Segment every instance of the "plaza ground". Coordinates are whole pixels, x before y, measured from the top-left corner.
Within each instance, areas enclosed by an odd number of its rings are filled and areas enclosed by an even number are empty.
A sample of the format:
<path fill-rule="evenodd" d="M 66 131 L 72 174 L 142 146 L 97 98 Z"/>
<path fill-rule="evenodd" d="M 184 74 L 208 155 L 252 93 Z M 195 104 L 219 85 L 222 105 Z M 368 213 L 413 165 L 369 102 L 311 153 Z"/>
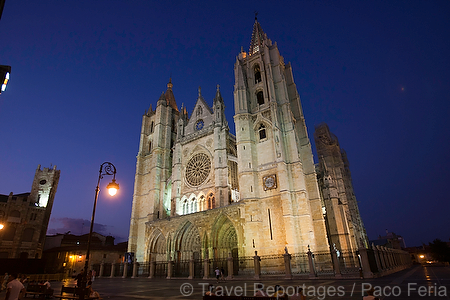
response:
<path fill-rule="evenodd" d="M 230 295 L 252 296 L 256 287 L 272 293 L 275 285 L 283 286 L 288 294 L 292 294 L 296 287 L 303 285 L 307 299 L 362 299 L 363 291 L 373 287 L 379 294 L 379 299 L 449 299 L 450 283 L 450 268 L 439 265 L 414 265 L 413 267 L 385 277 L 370 279 L 300 279 L 294 278 L 293 280 L 273 279 L 263 277 L 259 280 L 251 280 L 246 278 L 223 281 L 217 284 L 215 279 L 204 280 L 200 279 L 189 280 L 183 278 L 169 279 L 127 278 L 99 278 L 94 281 L 93 288 L 100 293 L 103 299 L 108 300 L 124 299 L 128 300 L 147 299 L 161 300 L 166 299 L 201 299 L 209 284 L 220 285 Z M 75 285 L 73 280 L 64 282 L 51 282 L 56 294 L 59 294 L 62 284 Z M 0 294 L 0 299 L 4 299 L 4 292 Z"/>

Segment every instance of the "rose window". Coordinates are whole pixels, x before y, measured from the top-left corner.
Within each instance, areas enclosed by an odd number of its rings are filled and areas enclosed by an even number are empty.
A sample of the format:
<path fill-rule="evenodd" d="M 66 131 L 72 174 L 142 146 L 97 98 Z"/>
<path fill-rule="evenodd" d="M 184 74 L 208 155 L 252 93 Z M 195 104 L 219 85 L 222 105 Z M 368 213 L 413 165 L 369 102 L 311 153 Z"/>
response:
<path fill-rule="evenodd" d="M 187 164 L 185 178 L 188 183 L 193 186 L 199 186 L 205 181 L 209 174 L 211 169 L 211 163 L 210 159 L 205 153 L 200 153 L 195 155 L 191 158 Z"/>

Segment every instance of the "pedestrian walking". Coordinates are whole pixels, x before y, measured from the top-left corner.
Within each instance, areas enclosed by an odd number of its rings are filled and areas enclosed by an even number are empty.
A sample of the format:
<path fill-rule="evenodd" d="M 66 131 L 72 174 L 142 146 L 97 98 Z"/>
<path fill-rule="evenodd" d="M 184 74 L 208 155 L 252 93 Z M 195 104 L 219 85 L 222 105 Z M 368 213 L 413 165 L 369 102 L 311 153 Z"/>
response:
<path fill-rule="evenodd" d="M 215 270 L 216 280 L 218 284 L 219 282 L 221 272 L 217 266 Z"/>

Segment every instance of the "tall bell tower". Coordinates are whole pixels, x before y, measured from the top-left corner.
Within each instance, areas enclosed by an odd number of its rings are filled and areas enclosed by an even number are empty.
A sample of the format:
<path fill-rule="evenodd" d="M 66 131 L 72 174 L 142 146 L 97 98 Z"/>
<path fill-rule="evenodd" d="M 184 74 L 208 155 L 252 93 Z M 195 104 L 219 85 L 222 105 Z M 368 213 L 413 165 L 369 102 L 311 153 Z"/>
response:
<path fill-rule="evenodd" d="M 255 19 L 249 52 L 240 51 L 235 63 L 235 83 L 234 90 L 236 137 L 238 164 L 238 175 L 240 190 L 240 200 L 246 202 L 247 225 L 249 229 L 245 233 L 246 244 L 253 248 L 262 250 L 261 254 L 274 252 L 286 246 L 294 253 L 306 251 L 308 246 L 313 250 L 328 250 L 328 243 L 320 196 L 314 167 L 312 151 L 300 102 L 300 98 L 294 80 L 290 64 L 286 64 L 278 49 L 277 44 L 272 42 L 263 31 L 259 22 Z"/>
<path fill-rule="evenodd" d="M 163 92 L 157 102 L 157 106 L 154 111 L 150 105 L 150 109 L 143 114 L 139 151 L 137 157 L 135 181 L 128 247 L 129 252 L 139 253 L 142 255 L 145 244 L 145 234 L 146 222 L 162 219 L 170 215 L 170 193 L 171 191 L 169 179 L 172 173 L 172 167 L 173 147 L 176 136 L 176 125 L 180 115 L 172 89 L 173 85 L 171 79 L 167 85 L 167 92 Z M 142 261 L 142 256 L 136 257 Z"/>

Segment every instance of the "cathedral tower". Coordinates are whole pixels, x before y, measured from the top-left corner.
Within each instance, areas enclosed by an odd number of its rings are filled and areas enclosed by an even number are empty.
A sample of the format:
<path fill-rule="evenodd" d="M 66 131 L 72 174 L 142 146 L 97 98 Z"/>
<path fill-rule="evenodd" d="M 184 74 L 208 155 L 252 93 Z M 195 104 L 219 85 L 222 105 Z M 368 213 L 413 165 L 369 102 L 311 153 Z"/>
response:
<path fill-rule="evenodd" d="M 56 170 L 56 166 L 41 169 L 41 165 L 37 166 L 30 193 L 16 194 L 0 195 L 0 222 L 6 225 L 2 233 L 0 240 L 0 258 L 41 258 L 47 230 L 60 176 L 60 170 Z"/>
<path fill-rule="evenodd" d="M 329 127 L 325 124 L 321 124 L 315 127 L 314 137 L 319 160 L 317 167 L 318 178 L 324 204 L 325 210 L 327 232 L 331 245 L 344 252 L 353 251 L 359 248 L 368 246 L 368 240 L 362 220 L 360 216 L 359 209 L 353 189 L 349 163 L 345 151 L 341 149 L 338 140 L 336 136 L 330 132 Z"/>
<path fill-rule="evenodd" d="M 235 64 L 235 85 L 234 90 L 236 137 L 238 164 L 238 177 L 240 189 L 240 199 L 248 204 L 245 209 L 249 223 L 245 236 L 248 243 L 268 254 L 275 252 L 282 246 L 288 246 L 290 251 L 297 252 L 305 251 L 308 245 L 314 250 L 327 250 L 328 246 L 320 196 L 314 168 L 313 157 L 298 93 L 294 81 L 290 64 L 285 64 L 276 44 L 271 41 L 263 31 L 258 21 L 255 18 L 249 54 L 241 50 Z"/>
<path fill-rule="evenodd" d="M 144 251 L 137 246 L 143 247 L 145 236 L 145 222 L 166 218 L 170 213 L 170 191 L 167 187 L 168 180 L 172 172 L 172 150 L 176 137 L 176 126 L 180 113 L 178 109 L 172 89 L 173 85 L 170 79 L 166 92 L 161 94 L 154 111 L 150 105 L 149 110 L 143 115 L 139 150 L 137 157 L 135 181 L 129 239 L 129 252 L 135 252 Z"/>

